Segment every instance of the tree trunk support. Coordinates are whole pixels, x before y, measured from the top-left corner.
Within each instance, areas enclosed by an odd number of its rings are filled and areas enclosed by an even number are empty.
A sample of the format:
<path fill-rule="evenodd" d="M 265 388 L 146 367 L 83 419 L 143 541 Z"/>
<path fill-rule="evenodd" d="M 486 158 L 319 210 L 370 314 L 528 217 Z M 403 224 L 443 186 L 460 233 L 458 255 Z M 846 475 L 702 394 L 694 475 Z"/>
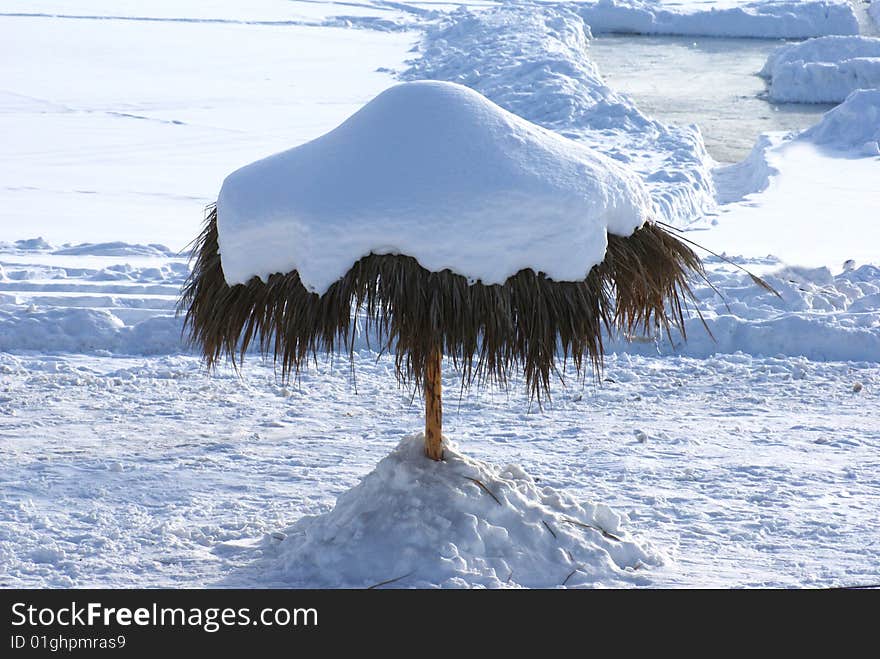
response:
<path fill-rule="evenodd" d="M 430 354 L 426 367 L 424 388 L 425 404 L 425 450 L 428 457 L 439 462 L 443 458 L 442 437 L 442 406 L 441 395 L 442 381 L 441 377 L 442 355 L 442 350 L 438 348 Z"/>

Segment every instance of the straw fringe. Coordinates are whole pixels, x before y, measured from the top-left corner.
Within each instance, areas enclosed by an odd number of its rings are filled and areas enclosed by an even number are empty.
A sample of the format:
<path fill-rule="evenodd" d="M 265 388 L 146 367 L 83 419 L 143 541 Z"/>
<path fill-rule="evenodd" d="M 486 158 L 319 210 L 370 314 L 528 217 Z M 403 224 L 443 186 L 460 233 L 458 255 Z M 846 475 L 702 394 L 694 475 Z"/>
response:
<path fill-rule="evenodd" d="M 254 341 L 264 354 L 272 353 L 284 376 L 298 374 L 310 358 L 317 359 L 317 353 L 344 350 L 351 356 L 354 348 L 356 315 L 364 315 L 367 335 L 377 337 L 379 350 L 394 352 L 398 381 L 422 389 L 428 355 L 439 345 L 462 374 L 462 386 L 488 382 L 505 386 L 512 373 L 523 370 L 530 395 L 538 400 L 549 393 L 551 373 L 555 372 L 558 353 L 573 363 L 579 375 L 600 370 L 603 354 L 602 331 L 620 330 L 627 335 L 677 327 L 683 332 L 685 303 L 694 297 L 688 283 L 690 276 L 704 274 L 700 260 L 687 245 L 655 224 L 646 224 L 627 238 L 609 234 L 606 258 L 579 282 L 557 282 L 526 268 L 499 285 L 469 284 L 467 279 L 448 270 L 430 273 L 409 256 L 371 254 L 359 260 L 321 296 L 306 291 L 296 271 L 271 275 L 266 283 L 255 277 L 243 285 L 227 286 L 218 252 L 217 209 L 209 205 L 204 229 L 194 243 L 195 266 L 181 296 L 178 312 L 185 313 L 184 331 L 192 344 L 199 346 L 210 368 L 226 355 L 237 365 Z"/>

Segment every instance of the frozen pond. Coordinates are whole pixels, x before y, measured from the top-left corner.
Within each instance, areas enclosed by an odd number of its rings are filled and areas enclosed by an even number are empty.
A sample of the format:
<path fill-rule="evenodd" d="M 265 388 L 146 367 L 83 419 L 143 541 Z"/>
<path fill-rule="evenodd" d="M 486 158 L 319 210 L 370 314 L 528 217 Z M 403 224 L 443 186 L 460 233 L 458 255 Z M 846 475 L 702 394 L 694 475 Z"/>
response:
<path fill-rule="evenodd" d="M 590 43 L 590 52 L 611 87 L 630 96 L 644 113 L 667 123 L 699 125 L 709 153 L 719 162 L 737 162 L 746 157 L 761 132 L 800 130 L 813 124 L 832 105 L 778 104 L 765 101 L 766 83 L 757 75 L 770 52 L 784 42 L 779 40 L 609 35 L 595 37 Z"/>

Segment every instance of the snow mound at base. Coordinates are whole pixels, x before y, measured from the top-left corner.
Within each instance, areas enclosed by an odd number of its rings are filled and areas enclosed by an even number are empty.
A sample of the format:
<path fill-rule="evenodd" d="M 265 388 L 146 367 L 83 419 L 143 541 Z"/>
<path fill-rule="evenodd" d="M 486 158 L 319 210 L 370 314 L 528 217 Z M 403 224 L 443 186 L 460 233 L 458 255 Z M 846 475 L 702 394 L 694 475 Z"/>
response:
<path fill-rule="evenodd" d="M 652 210 L 651 200 L 637 175 L 604 155 L 508 112 L 470 88 L 449 82 L 425 81 L 400 84 L 384 91 L 337 128 L 312 141 L 241 168 L 225 179 L 218 200 L 218 233 L 223 272 L 229 285 L 296 269 L 306 288 L 321 295 L 359 259 L 372 253 L 409 255 L 430 271 L 448 270 L 485 284 L 501 284 L 522 269 L 531 268 L 557 281 L 581 281 L 605 256 L 608 232 L 626 237 L 645 222 Z"/>
<path fill-rule="evenodd" d="M 833 149 L 851 151 L 851 155 L 874 156 L 880 155 L 880 89 L 853 91 L 845 101 L 825 114 L 820 122 L 800 134 L 799 139 L 807 140 Z"/>
<path fill-rule="evenodd" d="M 760 74 L 771 81 L 769 92 L 771 99 L 781 102 L 833 103 L 841 102 L 854 90 L 880 87 L 880 39 L 854 36 L 827 36 L 777 48 L 768 58 Z"/>
<path fill-rule="evenodd" d="M 424 439 L 421 434 L 408 436 L 356 486 L 339 497 L 333 510 L 323 515 L 303 518 L 286 531 L 288 536 L 278 547 L 274 570 L 279 581 L 292 586 L 325 587 L 366 587 L 390 581 L 389 587 L 502 587 L 615 586 L 644 583 L 641 568 L 662 564 L 661 556 L 653 549 L 626 538 L 620 529 L 623 518 L 604 505 L 579 504 L 565 495 L 539 484 L 518 466 L 496 467 L 464 456 L 453 443 L 446 441 L 444 462 L 434 462 L 424 457 Z"/>

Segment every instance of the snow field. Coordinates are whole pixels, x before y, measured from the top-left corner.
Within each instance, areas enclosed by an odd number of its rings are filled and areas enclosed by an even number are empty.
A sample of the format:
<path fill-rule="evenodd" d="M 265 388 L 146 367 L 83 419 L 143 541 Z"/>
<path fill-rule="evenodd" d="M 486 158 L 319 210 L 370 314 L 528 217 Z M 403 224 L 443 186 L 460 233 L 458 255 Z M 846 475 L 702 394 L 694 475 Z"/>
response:
<path fill-rule="evenodd" d="M 3 586 L 283 586 L 311 572 L 314 586 L 341 582 L 331 569 L 340 553 L 329 553 L 327 567 L 293 566 L 287 548 L 298 546 L 292 531 L 308 525 L 299 519 L 331 510 L 337 497 L 357 484 L 412 431 L 422 427 L 421 405 L 393 381 L 393 360 L 365 351 L 356 353 L 356 392 L 346 363 L 320 363 L 297 383 L 282 385 L 270 365 L 250 360 L 240 378 L 226 370 L 207 377 L 196 359 L 186 357 L 120 358 L 76 356 L 0 355 L 0 434 L 5 468 L 0 475 L 0 573 Z M 568 494 L 560 500 L 570 514 L 580 514 L 567 497 L 595 516 L 604 504 L 620 519 L 619 537 L 662 553 L 663 564 L 627 572 L 603 559 L 599 571 L 615 583 L 651 586 L 837 585 L 863 583 L 876 579 L 878 523 L 876 514 L 879 429 L 877 415 L 880 375 L 876 363 L 840 363 L 753 357 L 740 354 L 699 359 L 610 356 L 599 385 L 556 387 L 551 405 L 542 412 L 528 405 L 521 381 L 513 382 L 510 392 L 488 391 L 446 398 L 445 431 L 470 458 L 496 467 L 462 466 L 462 473 L 500 477 L 502 502 L 516 500 L 513 483 L 534 495 L 528 481 L 502 470 L 516 464 L 542 487 Z M 440 562 L 438 544 L 428 572 L 471 585 L 490 585 L 492 572 L 474 569 L 474 545 L 455 544 L 463 561 Z M 572 570 L 547 533 L 546 554 L 532 554 L 560 584 Z M 479 486 L 469 481 L 456 486 L 471 507 L 489 505 L 506 514 Z M 375 573 L 349 574 L 351 586 L 401 577 L 379 565 Z M 613 541 L 587 528 L 577 540 L 609 551 Z M 509 585 L 499 562 L 492 568 L 506 586 L 527 583 L 525 572 L 515 573 Z M 446 392 L 456 391 L 457 375 L 448 365 L 443 373 Z M 521 505 L 524 523 L 540 510 Z M 413 472 L 402 468 L 401 483 L 408 483 Z"/>
<path fill-rule="evenodd" d="M 175 309 L 182 285 L 189 273 L 188 259 L 159 245 L 132 245 L 124 243 L 84 244 L 54 248 L 41 238 L 0 245 L 0 351 L 38 351 L 58 353 L 121 354 L 171 354 L 185 351 L 181 338 L 182 323 L 175 316 Z"/>
<path fill-rule="evenodd" d="M 0 241 L 14 241 L 41 235 L 54 244 L 117 241 L 146 244 L 158 242 L 180 251 L 198 234 L 205 205 L 216 200 L 223 178 L 232 170 L 287 145 L 302 143 L 332 128 L 395 80 L 382 67 L 401 67 L 418 35 L 410 31 L 386 32 L 315 25 L 262 25 L 169 21 L 68 19 L 47 17 L 0 17 L 4 33 L 0 45 L 0 127 L 4 138 L 0 146 Z"/>

